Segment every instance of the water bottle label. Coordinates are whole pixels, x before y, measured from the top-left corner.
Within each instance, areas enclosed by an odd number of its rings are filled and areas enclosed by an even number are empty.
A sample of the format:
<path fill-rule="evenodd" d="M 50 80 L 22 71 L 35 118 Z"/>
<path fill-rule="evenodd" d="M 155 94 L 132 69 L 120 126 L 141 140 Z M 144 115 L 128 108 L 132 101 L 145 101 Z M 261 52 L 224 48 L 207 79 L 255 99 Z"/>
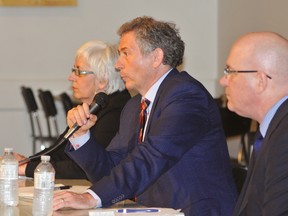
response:
<path fill-rule="evenodd" d="M 34 188 L 39 189 L 54 189 L 54 183 L 55 177 L 54 173 L 48 172 L 50 173 L 35 173 L 34 176 Z"/>
<path fill-rule="evenodd" d="M 2 164 L 0 167 L 0 179 L 18 179 L 18 164 Z"/>

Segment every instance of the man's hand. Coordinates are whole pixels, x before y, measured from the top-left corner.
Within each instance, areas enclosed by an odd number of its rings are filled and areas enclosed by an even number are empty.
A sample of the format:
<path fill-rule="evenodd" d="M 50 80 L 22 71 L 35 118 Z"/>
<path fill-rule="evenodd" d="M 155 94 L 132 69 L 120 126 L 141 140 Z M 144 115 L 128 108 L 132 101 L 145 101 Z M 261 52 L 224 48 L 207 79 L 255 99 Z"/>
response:
<path fill-rule="evenodd" d="M 90 106 L 86 103 L 81 104 L 83 105 L 78 105 L 78 106 L 68 111 L 67 116 L 67 123 L 69 127 L 69 128 L 73 127 L 76 122 L 80 127 L 73 135 L 73 137 L 77 137 L 82 135 L 86 133 L 96 122 L 97 118 L 96 115 L 90 114 L 89 107 Z"/>
<path fill-rule="evenodd" d="M 17 160 L 18 161 L 22 161 L 20 160 L 28 159 L 26 157 L 18 153 L 15 152 L 13 153 Z"/>
<path fill-rule="evenodd" d="M 68 207 L 76 209 L 89 209 L 94 207 L 97 205 L 97 201 L 88 193 L 78 194 L 73 192 L 65 191 L 61 191 L 54 194 L 53 205 L 53 211 L 66 207 Z"/>
<path fill-rule="evenodd" d="M 19 165 L 18 170 L 18 175 L 23 176 L 25 176 L 25 172 L 27 164 L 28 163 L 24 163 L 24 164 Z M 16 158 L 18 162 L 23 160 L 27 159 L 26 157 L 18 153 L 15 152 L 13 153 Z M 1 160 L 1 156 L 0 158 Z"/>
<path fill-rule="evenodd" d="M 27 163 L 19 165 L 18 170 L 18 175 L 23 176 L 25 176 L 25 174 Z"/>

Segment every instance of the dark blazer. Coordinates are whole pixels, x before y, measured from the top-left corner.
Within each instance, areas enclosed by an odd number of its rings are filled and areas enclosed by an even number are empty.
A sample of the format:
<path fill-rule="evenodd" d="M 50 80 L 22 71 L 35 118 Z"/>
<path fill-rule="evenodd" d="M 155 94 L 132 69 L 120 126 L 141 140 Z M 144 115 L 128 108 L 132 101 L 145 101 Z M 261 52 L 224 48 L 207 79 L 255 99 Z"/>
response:
<path fill-rule="evenodd" d="M 104 207 L 109 206 L 119 201 L 137 196 L 137 202 L 145 206 L 170 207 L 176 209 L 182 209 L 186 216 L 192 215 L 199 216 L 205 215 L 222 216 L 231 216 L 237 197 L 236 187 L 232 177 L 227 146 L 220 118 L 219 111 L 215 102 L 211 96 L 201 84 L 185 72 L 180 73 L 174 68 L 163 81 L 158 90 L 150 115 L 144 142 L 137 144 L 139 129 L 140 95 L 133 97 L 124 108 L 121 115 L 119 131 L 105 151 L 102 146 L 93 144 L 97 141 L 93 137 L 83 146 L 76 151 L 71 150 L 67 144 L 66 152 L 86 171 L 88 177 L 93 184 L 91 188 L 101 199 Z"/>
<path fill-rule="evenodd" d="M 121 92 L 116 92 L 108 96 L 108 103 L 107 107 L 99 112 L 97 116 L 98 117 L 97 122 L 91 129 L 91 132 L 99 144 L 106 148 L 112 139 L 115 135 L 119 128 L 120 114 L 123 108 L 127 101 L 131 98 L 129 92 L 125 90 Z M 51 162 L 55 169 L 56 173 L 56 178 L 75 179 L 87 179 L 85 172 L 72 160 L 66 155 L 64 151 L 66 142 L 62 144 L 64 145 L 61 145 L 50 153 L 49 154 L 51 157 Z M 37 160 L 30 161 L 27 165 L 26 170 L 26 176 L 33 177 L 35 168 L 39 164 L 40 160 L 38 157 Z M 36 154 L 41 155 L 54 146 L 52 146 Z M 65 136 L 67 129 L 66 130 L 61 136 Z"/>
<path fill-rule="evenodd" d="M 256 160 L 252 156 L 248 169 L 248 173 L 233 215 L 236 216 L 269 216 L 288 215 L 288 131 L 287 133 L 288 125 L 288 100 L 286 100 L 278 109 L 269 126 Z"/>

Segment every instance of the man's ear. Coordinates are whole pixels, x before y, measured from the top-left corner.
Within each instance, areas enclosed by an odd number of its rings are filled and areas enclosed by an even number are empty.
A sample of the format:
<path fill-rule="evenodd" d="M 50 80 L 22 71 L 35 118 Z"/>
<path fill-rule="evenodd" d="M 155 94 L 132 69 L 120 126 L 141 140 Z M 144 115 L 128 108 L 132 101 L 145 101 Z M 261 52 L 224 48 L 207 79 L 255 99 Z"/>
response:
<path fill-rule="evenodd" d="M 269 79 L 264 72 L 260 71 L 258 71 L 257 76 L 257 92 L 261 93 L 262 92 L 267 88 L 268 83 L 268 79 Z"/>
<path fill-rule="evenodd" d="M 153 65 L 155 68 L 160 66 L 163 62 L 164 57 L 164 53 L 162 49 L 160 48 L 156 48 L 153 52 Z"/>

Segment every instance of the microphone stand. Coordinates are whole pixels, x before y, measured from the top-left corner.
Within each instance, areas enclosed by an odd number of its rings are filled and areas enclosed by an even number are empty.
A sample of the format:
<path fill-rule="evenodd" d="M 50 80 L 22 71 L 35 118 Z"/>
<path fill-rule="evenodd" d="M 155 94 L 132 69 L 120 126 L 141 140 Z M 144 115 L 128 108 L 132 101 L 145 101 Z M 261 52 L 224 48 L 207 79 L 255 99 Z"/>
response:
<path fill-rule="evenodd" d="M 63 134 L 61 134 L 50 148 L 45 152 L 41 154 L 37 154 L 21 160 L 18 163 L 18 165 L 21 165 L 30 162 L 32 160 L 39 158 L 43 155 L 49 154 L 50 153 L 68 141 L 68 138 L 74 133 L 71 133 L 71 129 L 70 129 L 67 127 Z M 63 137 L 63 135 L 68 129 L 68 131 Z"/>
<path fill-rule="evenodd" d="M 24 159 L 19 161 L 18 164 L 21 165 L 27 163 L 32 160 L 40 157 L 43 155 L 50 153 L 60 146 L 64 143 L 68 141 L 68 139 L 74 132 L 80 128 L 80 127 L 76 122 L 71 128 L 67 127 L 65 131 L 59 136 L 52 147 L 45 152 L 41 154 L 37 154 Z M 106 93 L 102 92 L 100 92 L 96 94 L 89 108 L 90 113 L 91 113 L 96 115 L 100 110 L 107 106 L 108 101 L 108 97 Z M 63 135 L 66 131 L 66 133 L 63 137 Z"/>

